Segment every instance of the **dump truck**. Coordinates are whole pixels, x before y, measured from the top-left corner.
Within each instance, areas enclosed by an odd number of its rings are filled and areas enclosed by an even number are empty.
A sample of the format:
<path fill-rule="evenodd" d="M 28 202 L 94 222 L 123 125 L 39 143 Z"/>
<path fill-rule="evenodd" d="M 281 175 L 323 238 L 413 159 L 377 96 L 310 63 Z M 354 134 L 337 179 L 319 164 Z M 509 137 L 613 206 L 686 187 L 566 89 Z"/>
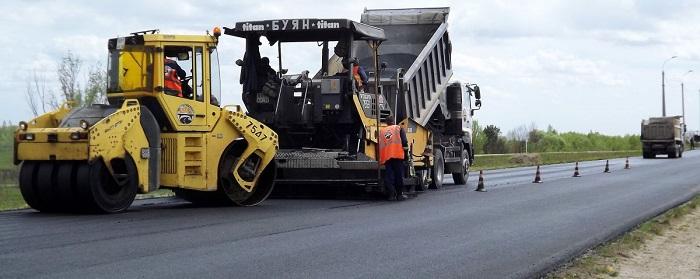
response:
<path fill-rule="evenodd" d="M 228 203 L 243 206 L 252 206 L 264 201 L 273 189 L 275 172 L 274 158 L 278 145 L 277 134 L 267 126 L 246 115 L 240 106 L 220 106 L 221 92 L 217 46 L 221 30 L 216 27 L 212 34 L 192 35 L 161 34 L 156 30 L 133 33 L 129 36 L 108 39 L 107 103 L 80 107 L 66 104 L 57 109 L 20 124 L 15 134 L 14 163 L 20 165 L 19 184 L 22 195 L 29 206 L 42 212 L 118 212 L 126 210 L 132 203 L 137 193 L 146 193 L 161 189 L 172 189 L 176 195 L 192 202 L 205 203 Z M 176 72 L 186 75 L 181 78 L 167 75 Z"/>
<path fill-rule="evenodd" d="M 361 22 L 344 19 L 324 19 L 310 18 L 248 21 L 238 22 L 231 28 L 224 27 L 224 34 L 245 39 L 245 55 L 236 62 L 241 68 L 240 82 L 243 88 L 243 101 L 250 116 L 273 128 L 279 135 L 280 148 L 275 158 L 277 169 L 276 184 L 297 186 L 313 184 L 326 185 L 355 185 L 371 192 L 384 192 L 382 181 L 382 167 L 378 162 L 378 135 L 381 128 L 386 126 L 389 116 L 406 130 L 410 148 L 409 162 L 404 183 L 419 190 L 442 187 L 445 173 L 451 174 L 456 184 L 465 184 L 474 158 L 471 128 L 471 116 L 481 106 L 479 86 L 472 84 L 462 84 L 452 81 L 451 45 L 447 30 L 449 8 L 392 10 L 365 10 Z M 303 61 L 317 53 L 315 62 L 290 74 L 282 62 L 289 57 L 282 54 L 285 48 L 293 49 L 290 60 Z M 261 56 L 261 49 L 269 45 L 262 53 L 277 51 L 277 70 L 273 69 L 269 58 Z M 368 75 L 359 83 L 359 70 Z M 472 108 L 472 97 L 476 99 Z"/>
<path fill-rule="evenodd" d="M 683 134 L 684 130 L 681 124 L 681 116 L 673 116 L 669 117 L 652 117 L 641 122 L 641 138 L 643 153 L 643 158 L 654 158 L 659 154 L 666 154 L 670 158 L 681 158 L 684 150 Z"/>

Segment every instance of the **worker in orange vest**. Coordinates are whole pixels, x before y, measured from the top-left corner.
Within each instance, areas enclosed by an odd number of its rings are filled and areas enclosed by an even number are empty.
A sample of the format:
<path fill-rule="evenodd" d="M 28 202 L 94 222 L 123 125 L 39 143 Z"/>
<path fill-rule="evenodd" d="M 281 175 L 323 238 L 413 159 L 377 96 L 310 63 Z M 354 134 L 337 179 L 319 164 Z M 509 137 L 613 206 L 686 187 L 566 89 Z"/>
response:
<path fill-rule="evenodd" d="M 353 66 L 352 70 L 353 76 L 357 90 L 364 93 L 367 87 L 368 77 L 364 68 L 364 67 L 360 66 L 359 64 L 359 60 L 355 57 L 353 61 Z"/>
<path fill-rule="evenodd" d="M 388 195 L 388 200 L 404 200 L 408 197 L 403 193 L 404 188 L 403 181 L 404 160 L 408 159 L 409 154 L 405 154 L 408 150 L 408 143 L 404 129 L 394 123 L 393 117 L 389 116 L 387 120 L 388 126 L 384 127 L 380 130 L 379 147 L 380 157 L 380 164 L 385 166 L 384 178 L 384 182 Z"/>
<path fill-rule="evenodd" d="M 186 76 L 186 72 L 173 60 L 166 57 L 164 61 L 164 90 L 166 94 L 173 95 L 180 97 L 183 97 L 182 84 L 181 80 L 184 80 Z"/>

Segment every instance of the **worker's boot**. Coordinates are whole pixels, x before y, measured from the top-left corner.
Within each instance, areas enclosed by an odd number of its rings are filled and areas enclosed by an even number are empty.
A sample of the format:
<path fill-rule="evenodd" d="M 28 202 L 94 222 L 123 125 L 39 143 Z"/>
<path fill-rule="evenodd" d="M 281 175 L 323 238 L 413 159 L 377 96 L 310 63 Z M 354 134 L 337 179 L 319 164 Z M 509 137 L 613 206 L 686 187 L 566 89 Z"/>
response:
<path fill-rule="evenodd" d="M 398 201 L 402 201 L 407 199 L 408 197 L 407 195 L 402 192 L 399 192 L 399 193 L 396 198 Z"/>

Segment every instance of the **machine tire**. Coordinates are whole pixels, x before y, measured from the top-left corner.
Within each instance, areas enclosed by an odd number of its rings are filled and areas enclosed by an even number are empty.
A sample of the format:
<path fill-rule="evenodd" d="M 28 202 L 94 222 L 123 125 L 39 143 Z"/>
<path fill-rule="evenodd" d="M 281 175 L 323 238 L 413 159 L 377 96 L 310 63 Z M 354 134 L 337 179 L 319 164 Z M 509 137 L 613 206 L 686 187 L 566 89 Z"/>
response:
<path fill-rule="evenodd" d="M 679 146 L 678 151 L 678 158 L 682 158 L 683 152 L 683 147 L 681 146 Z"/>
<path fill-rule="evenodd" d="M 219 186 L 233 203 L 239 206 L 254 206 L 264 201 L 271 193 L 274 187 L 274 179 L 276 175 L 276 166 L 274 161 L 270 162 L 262 172 L 255 187 L 251 192 L 247 192 L 240 187 L 236 181 L 233 175 L 229 170 L 233 169 L 240 157 L 235 155 L 230 152 L 226 152 L 222 158 L 219 170 Z"/>
<path fill-rule="evenodd" d="M 455 185 L 466 185 L 469 175 L 469 155 L 467 150 L 463 150 L 462 152 L 461 159 L 462 170 L 463 171 L 459 172 L 452 173 L 452 177 Z"/>
<path fill-rule="evenodd" d="M 38 190 L 36 187 L 36 179 L 37 175 L 36 172 L 38 168 L 39 163 L 32 161 L 24 161 L 20 168 L 19 181 L 19 185 L 21 193 L 25 201 L 30 207 L 39 211 L 43 211 L 44 207 L 39 198 L 38 194 Z"/>
<path fill-rule="evenodd" d="M 58 199 L 58 194 L 54 186 L 56 175 L 56 164 L 51 161 L 44 161 L 38 164 L 38 168 L 36 182 L 36 186 L 38 197 L 43 208 L 42 211 L 47 212 L 56 212 L 60 207 L 60 203 Z"/>
<path fill-rule="evenodd" d="M 54 187 L 56 187 L 57 193 L 56 199 L 58 199 L 61 208 L 71 212 L 80 210 L 77 194 L 75 190 L 77 163 L 70 161 L 58 163 L 56 178 Z"/>
<path fill-rule="evenodd" d="M 429 176 L 429 172 L 426 168 L 426 170 L 420 170 L 416 172 L 419 182 L 415 189 L 418 191 L 426 191 L 428 190 L 430 185 L 429 184 L 428 180 Z"/>
<path fill-rule="evenodd" d="M 673 150 L 668 152 L 668 158 L 676 158 L 678 153 L 677 146 L 674 146 Z"/>
<path fill-rule="evenodd" d="M 138 187 L 138 176 L 136 167 L 131 158 L 127 155 L 125 161 L 127 174 L 124 180 L 119 182 L 111 175 L 103 162 L 99 160 L 88 166 L 89 170 L 88 179 L 89 183 L 84 183 L 83 187 L 89 187 L 88 189 L 84 189 L 86 194 L 91 198 L 88 200 L 89 208 L 97 212 L 104 213 L 115 213 L 124 211 L 131 205 L 135 198 Z"/>
<path fill-rule="evenodd" d="M 649 152 L 643 152 L 642 157 L 643 155 L 644 160 L 645 159 L 653 158 L 652 154 Z"/>
<path fill-rule="evenodd" d="M 433 161 L 432 180 L 430 187 L 432 189 L 439 189 L 443 186 L 444 172 L 444 159 L 442 151 L 439 149 L 435 149 Z"/>

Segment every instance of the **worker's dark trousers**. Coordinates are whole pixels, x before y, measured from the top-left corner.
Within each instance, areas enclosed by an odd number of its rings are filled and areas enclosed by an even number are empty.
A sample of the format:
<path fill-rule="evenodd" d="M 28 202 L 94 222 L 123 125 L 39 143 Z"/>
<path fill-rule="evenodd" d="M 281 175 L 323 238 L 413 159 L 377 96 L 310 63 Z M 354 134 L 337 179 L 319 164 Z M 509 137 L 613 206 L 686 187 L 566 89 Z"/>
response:
<path fill-rule="evenodd" d="M 403 192 L 404 185 L 403 184 L 403 160 L 397 159 L 390 159 L 385 162 L 385 168 L 384 183 L 387 190 L 387 194 L 390 196 Z"/>

